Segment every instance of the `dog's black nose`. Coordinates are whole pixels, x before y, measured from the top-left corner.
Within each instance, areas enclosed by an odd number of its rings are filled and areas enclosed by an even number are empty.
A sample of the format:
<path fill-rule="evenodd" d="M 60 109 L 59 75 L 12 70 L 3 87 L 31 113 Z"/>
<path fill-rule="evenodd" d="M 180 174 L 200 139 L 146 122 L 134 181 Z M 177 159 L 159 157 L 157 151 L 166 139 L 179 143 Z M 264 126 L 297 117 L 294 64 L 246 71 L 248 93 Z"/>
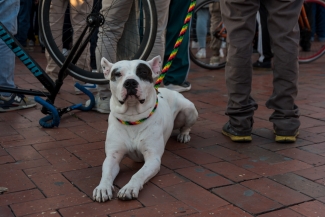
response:
<path fill-rule="evenodd" d="M 127 79 L 124 83 L 124 84 L 123 86 L 127 89 L 134 89 L 138 87 L 138 82 L 136 80 L 132 79 Z"/>

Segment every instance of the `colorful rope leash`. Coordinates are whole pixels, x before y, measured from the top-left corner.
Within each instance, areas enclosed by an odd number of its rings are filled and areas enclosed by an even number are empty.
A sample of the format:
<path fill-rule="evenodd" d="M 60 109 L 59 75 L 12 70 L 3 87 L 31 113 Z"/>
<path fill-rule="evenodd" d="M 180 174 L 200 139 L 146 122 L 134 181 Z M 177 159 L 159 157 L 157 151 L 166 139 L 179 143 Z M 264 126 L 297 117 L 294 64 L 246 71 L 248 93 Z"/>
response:
<path fill-rule="evenodd" d="M 184 23 L 179 35 L 179 36 L 174 46 L 174 48 L 169 57 L 166 64 L 164 66 L 160 75 L 157 80 L 155 84 L 155 88 L 158 89 L 159 86 L 162 82 L 167 72 L 171 66 L 172 62 L 175 58 L 177 54 L 179 48 L 183 40 L 185 34 L 187 30 L 190 23 L 191 17 L 194 10 L 194 8 L 196 4 L 196 0 L 191 0 L 190 6 L 189 7 L 188 12 L 184 21 Z"/>
<path fill-rule="evenodd" d="M 194 8 L 196 4 L 196 0 L 191 0 L 191 2 L 183 25 L 178 38 L 174 46 L 174 48 L 169 57 L 166 64 L 164 65 L 163 69 L 154 86 L 156 90 L 157 91 L 171 65 L 173 60 L 176 56 L 180 45 L 181 45 L 182 41 L 190 23 L 191 17 L 194 10 Z M 156 103 L 153 109 L 149 115 L 149 116 L 140 120 L 134 122 L 126 121 L 121 120 L 117 118 L 117 120 L 121 123 L 125 125 L 137 125 L 142 123 L 150 117 L 152 116 L 156 109 L 158 105 L 158 96 L 157 98 Z"/>
<path fill-rule="evenodd" d="M 157 96 L 156 103 L 153 109 L 150 113 L 148 117 L 144 118 L 134 122 L 126 121 L 121 120 L 117 118 L 117 120 L 121 123 L 125 125 L 136 125 L 140 124 L 146 120 L 150 117 L 152 116 L 156 109 L 158 105 L 158 98 Z"/>

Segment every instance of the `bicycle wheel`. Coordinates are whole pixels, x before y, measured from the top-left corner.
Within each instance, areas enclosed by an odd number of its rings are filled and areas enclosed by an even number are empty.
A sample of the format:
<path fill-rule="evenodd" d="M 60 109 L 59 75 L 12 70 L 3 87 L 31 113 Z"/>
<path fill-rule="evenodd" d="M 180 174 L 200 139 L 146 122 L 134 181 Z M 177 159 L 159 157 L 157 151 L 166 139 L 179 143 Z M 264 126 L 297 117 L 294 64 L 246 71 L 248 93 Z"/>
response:
<path fill-rule="evenodd" d="M 325 23 L 325 2 L 318 0 L 305 0 L 304 5 L 307 15 L 308 21 L 307 21 L 310 26 L 310 29 L 305 26 L 309 25 L 300 25 L 301 34 L 300 38 L 299 63 L 308 63 L 314 61 L 322 56 L 325 52 L 325 37 L 324 33 Z"/>
<path fill-rule="evenodd" d="M 66 7 L 69 1 L 65 0 L 42 0 L 39 6 L 39 24 L 41 32 L 43 36 L 44 43 L 49 54 L 57 64 L 61 67 L 67 57 L 62 52 L 64 42 L 72 38 L 73 44 L 77 41 L 81 32 L 85 32 L 80 45 L 81 49 L 84 49 L 81 56 L 75 58 L 69 65 L 67 70 L 71 76 L 79 80 L 90 83 L 104 84 L 109 82 L 104 77 L 102 73 L 92 73 L 90 63 L 95 64 L 89 60 L 97 60 L 97 65 L 101 58 L 104 56 L 112 62 L 120 60 L 142 59 L 144 60 L 149 56 L 155 41 L 157 25 L 157 15 L 154 0 L 134 0 L 132 5 L 129 1 L 123 0 L 113 0 L 109 6 L 105 5 L 106 10 L 102 10 L 101 0 L 84 0 L 85 7 L 71 4 L 68 16 L 65 10 L 62 10 L 62 4 Z M 96 46 L 96 40 L 101 41 L 103 45 L 100 50 L 96 48 L 96 57 L 95 59 L 93 49 L 91 53 L 90 44 L 90 40 L 95 40 L 92 49 Z M 71 26 L 63 30 L 64 17 L 71 17 Z M 120 12 L 120 8 L 124 6 L 124 13 L 126 5 L 130 5 L 126 15 Z M 71 32 L 71 36 L 62 40 L 62 35 L 67 32 Z M 77 15 L 79 20 L 74 20 Z M 98 30 L 102 34 L 97 34 Z"/>
<path fill-rule="evenodd" d="M 217 9 L 215 4 L 213 4 L 217 2 L 214 0 L 208 0 L 199 4 L 195 7 L 194 12 L 192 18 L 190 30 L 190 48 L 189 46 L 190 59 L 196 64 L 201 67 L 212 70 L 217 69 L 224 68 L 226 63 L 227 47 L 225 30 L 219 22 L 215 20 L 221 20 L 220 10 Z M 205 50 L 200 49 L 203 43 L 205 47 Z"/>

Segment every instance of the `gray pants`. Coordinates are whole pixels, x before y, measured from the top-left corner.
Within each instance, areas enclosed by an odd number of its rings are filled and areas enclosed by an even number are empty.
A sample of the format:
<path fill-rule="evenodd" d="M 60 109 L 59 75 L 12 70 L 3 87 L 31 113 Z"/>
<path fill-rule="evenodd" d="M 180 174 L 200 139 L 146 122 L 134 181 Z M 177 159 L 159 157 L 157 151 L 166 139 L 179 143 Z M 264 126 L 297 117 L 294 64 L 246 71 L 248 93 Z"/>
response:
<path fill-rule="evenodd" d="M 111 62 L 114 63 L 120 59 L 116 56 L 116 52 L 118 44 L 118 41 L 122 36 L 124 30 L 124 26 L 129 16 L 132 4 L 132 1 L 128 0 L 121 0 L 117 1 L 111 0 L 103 0 L 101 13 L 106 14 L 106 19 L 108 19 L 103 26 L 99 28 L 98 40 L 97 45 L 96 52 L 97 64 L 97 68 L 101 73 L 100 58 L 98 58 L 102 56 L 106 58 Z M 157 16 L 158 22 L 157 33 L 155 43 L 153 49 L 148 58 L 148 61 L 159 54 L 162 58 L 164 57 L 165 45 L 165 29 L 167 24 L 168 18 L 168 12 L 170 0 L 155 0 L 157 11 Z M 111 93 L 110 92 L 109 85 L 98 85 L 99 97 L 110 97 Z M 121 23 L 116 23 L 116 15 Z M 130 34 L 126 37 L 136 37 Z M 114 7 L 111 6 L 114 4 Z M 109 10 L 109 13 L 106 12 Z"/>
<path fill-rule="evenodd" d="M 252 129 L 254 111 L 258 108 L 257 104 L 251 96 L 252 74 L 252 64 L 251 60 L 252 48 L 252 43 L 255 32 L 256 22 L 256 14 L 259 8 L 260 1 L 262 1 L 269 13 L 268 26 L 271 38 L 273 42 L 272 46 L 274 53 L 273 88 L 273 92 L 266 104 L 267 108 L 275 110 L 269 120 L 273 122 L 274 128 L 278 135 L 294 135 L 300 125 L 298 108 L 294 103 L 298 90 L 298 76 L 299 72 L 298 65 L 299 34 L 298 17 L 302 6 L 303 0 L 220 0 L 221 8 L 222 18 L 227 29 L 227 39 L 229 46 L 226 69 L 226 83 L 228 91 L 229 99 L 226 112 L 230 119 L 230 123 L 236 132 L 245 133 L 250 133 Z"/>

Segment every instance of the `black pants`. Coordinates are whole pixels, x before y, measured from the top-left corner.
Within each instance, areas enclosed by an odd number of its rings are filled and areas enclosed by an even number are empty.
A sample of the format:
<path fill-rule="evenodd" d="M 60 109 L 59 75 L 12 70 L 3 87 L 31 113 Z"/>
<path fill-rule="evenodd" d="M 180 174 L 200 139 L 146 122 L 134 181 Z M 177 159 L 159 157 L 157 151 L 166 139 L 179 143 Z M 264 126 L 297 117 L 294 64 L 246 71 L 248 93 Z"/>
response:
<path fill-rule="evenodd" d="M 268 11 L 267 11 L 263 2 L 260 2 L 259 15 L 260 13 L 260 21 L 261 29 L 259 29 L 259 35 L 258 39 L 260 40 L 258 44 L 260 45 L 260 44 L 262 45 L 258 47 L 258 51 L 260 54 L 259 62 L 270 62 L 273 56 L 273 54 L 271 48 L 271 41 L 268 29 L 267 19 L 268 17 Z"/>

